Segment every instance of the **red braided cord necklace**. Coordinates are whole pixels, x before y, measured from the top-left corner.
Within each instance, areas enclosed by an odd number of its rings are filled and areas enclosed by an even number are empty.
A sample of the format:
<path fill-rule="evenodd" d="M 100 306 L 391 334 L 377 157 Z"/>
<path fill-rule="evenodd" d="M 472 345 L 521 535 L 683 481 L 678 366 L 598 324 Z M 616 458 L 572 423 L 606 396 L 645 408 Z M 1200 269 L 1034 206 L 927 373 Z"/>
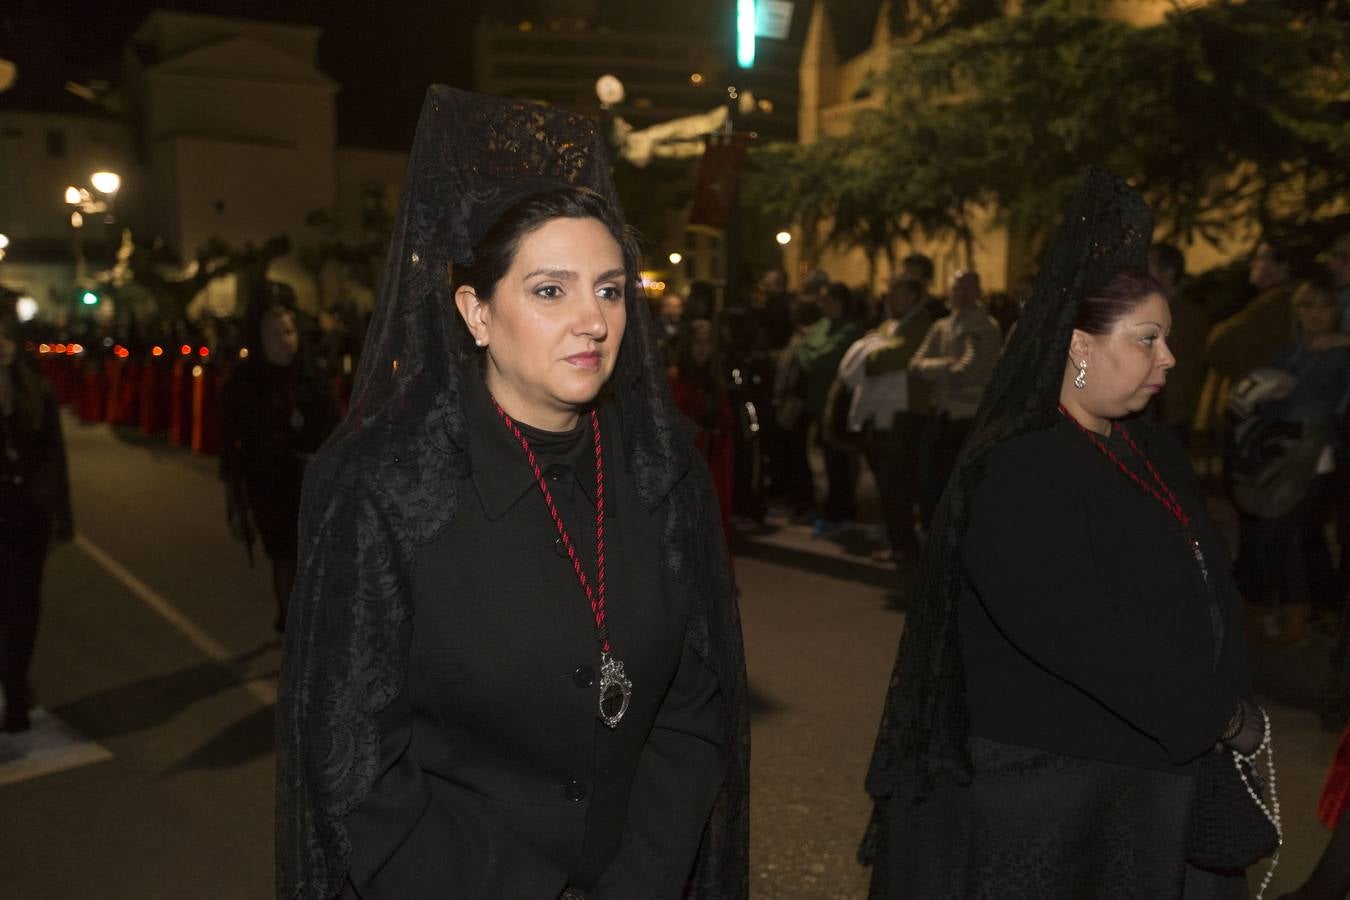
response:
<path fill-rule="evenodd" d="M 1121 461 L 1099 436 L 1086 428 L 1061 404 L 1059 408 L 1062 414 L 1077 426 L 1089 439 L 1097 449 L 1115 464 L 1117 468 L 1163 505 L 1184 528 L 1190 528 L 1190 517 L 1184 510 L 1172 490 L 1148 458 L 1139 449 L 1123 425 L 1116 423 L 1112 426 L 1120 435 L 1131 451 L 1143 461 L 1157 488 L 1147 482 Z"/>
<path fill-rule="evenodd" d="M 1210 580 L 1208 569 L 1198 541 L 1190 530 L 1191 519 L 1177 499 L 1175 494 L 1148 457 L 1140 450 L 1123 425 L 1116 423 L 1111 427 L 1121 435 L 1123 440 L 1133 453 L 1142 460 L 1156 487 L 1143 479 L 1122 461 L 1106 444 L 1101 437 L 1085 427 L 1072 416 L 1064 405 L 1060 404 L 1059 409 L 1062 415 L 1076 426 L 1102 454 L 1114 463 L 1119 470 L 1132 480 L 1135 484 L 1162 504 L 1182 527 L 1187 542 L 1200 567 L 1206 583 Z"/>
<path fill-rule="evenodd" d="M 606 618 L 606 577 L 604 527 L 604 475 L 602 441 L 598 415 L 593 409 L 589 414 L 593 439 L 596 481 L 596 517 L 595 524 L 597 567 L 596 586 L 594 590 L 584 571 L 581 559 L 568 532 L 529 442 L 516 423 L 493 397 L 493 404 L 502 420 L 522 448 L 573 569 L 592 611 L 601 652 L 601 669 L 599 715 L 610 728 L 617 726 L 627 709 L 631 698 L 632 682 L 625 676 L 623 663 L 611 656 L 611 643 Z"/>

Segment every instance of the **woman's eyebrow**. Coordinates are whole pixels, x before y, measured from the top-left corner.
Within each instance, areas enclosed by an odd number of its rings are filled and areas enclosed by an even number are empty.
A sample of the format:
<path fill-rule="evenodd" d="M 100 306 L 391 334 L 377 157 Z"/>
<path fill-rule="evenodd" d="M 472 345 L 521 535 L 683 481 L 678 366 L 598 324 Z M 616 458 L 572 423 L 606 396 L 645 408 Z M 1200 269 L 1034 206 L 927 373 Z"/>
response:
<path fill-rule="evenodd" d="M 540 275 L 545 275 L 565 280 L 575 280 L 577 276 L 574 271 L 557 267 L 542 267 L 525 275 L 524 278 L 528 279 Z"/>
<path fill-rule="evenodd" d="M 622 267 L 618 267 L 604 272 L 597 276 L 596 281 L 600 281 L 623 277 L 626 273 Z"/>

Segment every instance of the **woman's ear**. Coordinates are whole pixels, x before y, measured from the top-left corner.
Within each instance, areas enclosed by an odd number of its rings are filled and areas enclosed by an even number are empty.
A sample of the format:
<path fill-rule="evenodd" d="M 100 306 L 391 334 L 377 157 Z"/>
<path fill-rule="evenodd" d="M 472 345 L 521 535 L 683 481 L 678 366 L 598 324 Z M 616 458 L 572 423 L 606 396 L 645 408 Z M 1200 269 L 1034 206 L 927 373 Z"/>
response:
<path fill-rule="evenodd" d="M 1085 332 L 1074 328 L 1069 351 L 1071 358 L 1071 362 L 1076 365 L 1081 361 L 1091 362 L 1091 351 L 1093 343 L 1091 336 Z"/>
<path fill-rule="evenodd" d="M 478 346 L 486 346 L 488 342 L 488 326 L 490 318 L 489 305 L 480 299 L 474 288 L 468 285 L 461 285 L 456 291 L 454 299 L 457 310 Z"/>

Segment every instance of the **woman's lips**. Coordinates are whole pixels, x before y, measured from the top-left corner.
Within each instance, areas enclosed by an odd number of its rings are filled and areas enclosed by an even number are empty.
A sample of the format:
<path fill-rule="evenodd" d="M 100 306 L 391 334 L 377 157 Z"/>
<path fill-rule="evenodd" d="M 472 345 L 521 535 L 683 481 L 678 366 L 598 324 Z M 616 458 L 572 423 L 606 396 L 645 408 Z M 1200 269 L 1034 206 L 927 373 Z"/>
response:
<path fill-rule="evenodd" d="M 592 351 L 575 354 L 565 358 L 565 361 L 579 368 L 593 370 L 597 370 L 600 366 L 602 355 L 598 352 Z"/>
<path fill-rule="evenodd" d="M 1147 385 L 1145 389 L 1151 393 L 1157 394 L 1163 389 L 1164 385 L 1162 384 L 1154 384 L 1150 385 Z"/>

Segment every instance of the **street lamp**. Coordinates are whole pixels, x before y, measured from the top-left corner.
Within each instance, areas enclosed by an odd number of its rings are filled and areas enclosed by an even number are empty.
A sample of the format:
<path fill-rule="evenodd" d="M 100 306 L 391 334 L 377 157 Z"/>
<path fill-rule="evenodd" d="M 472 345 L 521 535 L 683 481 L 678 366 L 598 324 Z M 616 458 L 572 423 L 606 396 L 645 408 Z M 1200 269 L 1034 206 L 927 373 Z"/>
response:
<path fill-rule="evenodd" d="M 783 230 L 785 231 L 780 231 L 775 235 L 775 239 L 778 244 L 782 246 L 787 246 L 792 241 L 792 236 L 790 232 Z"/>
<path fill-rule="evenodd" d="M 111 206 L 120 187 L 121 179 L 117 173 L 107 170 L 99 170 L 88 176 L 91 189 L 75 185 L 68 185 L 64 192 L 64 202 L 72 208 L 70 220 L 73 232 L 73 253 L 75 261 L 75 283 L 78 287 L 86 282 L 86 264 L 83 250 L 82 231 L 85 215 L 103 215 L 105 223 L 112 224 Z"/>
<path fill-rule="evenodd" d="M 677 265 L 681 263 L 683 259 L 682 253 L 677 252 L 671 252 L 668 257 L 669 261 L 672 265 Z"/>
<path fill-rule="evenodd" d="M 97 171 L 90 176 L 90 182 L 95 189 L 103 194 L 111 196 L 119 190 L 121 180 L 119 175 L 110 171 Z"/>

